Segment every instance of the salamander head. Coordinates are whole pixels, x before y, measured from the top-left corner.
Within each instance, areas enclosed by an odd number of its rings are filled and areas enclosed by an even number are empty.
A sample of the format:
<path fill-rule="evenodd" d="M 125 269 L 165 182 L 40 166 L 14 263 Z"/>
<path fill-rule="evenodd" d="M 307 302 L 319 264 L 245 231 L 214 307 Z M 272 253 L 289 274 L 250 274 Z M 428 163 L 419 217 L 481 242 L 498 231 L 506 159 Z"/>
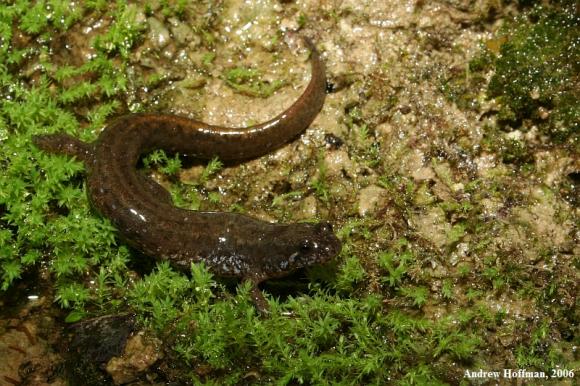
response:
<path fill-rule="evenodd" d="M 269 258 L 264 260 L 261 269 L 262 273 L 266 278 L 283 276 L 288 273 L 295 270 L 306 267 L 327 262 L 338 254 L 341 248 L 341 242 L 334 234 L 330 223 L 322 222 L 324 223 L 312 224 L 301 223 L 299 224 L 292 224 L 276 227 L 276 234 L 271 238 L 275 242 L 271 246 Z"/>

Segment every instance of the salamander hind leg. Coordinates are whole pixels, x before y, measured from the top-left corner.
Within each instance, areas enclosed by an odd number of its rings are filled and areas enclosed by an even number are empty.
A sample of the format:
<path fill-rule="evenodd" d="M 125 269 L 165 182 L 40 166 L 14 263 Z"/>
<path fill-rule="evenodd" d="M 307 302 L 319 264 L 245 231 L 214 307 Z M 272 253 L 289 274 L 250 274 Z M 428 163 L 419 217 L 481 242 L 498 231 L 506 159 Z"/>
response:
<path fill-rule="evenodd" d="M 259 314 L 263 317 L 269 315 L 269 306 L 267 301 L 262 292 L 258 286 L 258 282 L 250 279 L 252 286 L 250 293 L 251 299 Z"/>
<path fill-rule="evenodd" d="M 33 137 L 33 143 L 40 149 L 46 152 L 57 154 L 63 154 L 76 157 L 87 164 L 93 159 L 93 149 L 92 145 L 81 141 L 79 139 L 63 133 L 56 133 L 58 134 L 38 135 Z"/>

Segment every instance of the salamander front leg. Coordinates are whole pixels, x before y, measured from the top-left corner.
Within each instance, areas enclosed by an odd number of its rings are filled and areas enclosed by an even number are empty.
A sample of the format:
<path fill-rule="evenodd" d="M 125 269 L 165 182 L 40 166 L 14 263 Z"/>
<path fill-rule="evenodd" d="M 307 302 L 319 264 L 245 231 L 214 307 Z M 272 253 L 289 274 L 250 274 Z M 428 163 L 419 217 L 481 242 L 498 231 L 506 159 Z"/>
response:
<path fill-rule="evenodd" d="M 258 312 L 262 316 L 266 316 L 269 312 L 269 307 L 267 301 L 258 286 L 259 281 L 254 280 L 250 280 L 252 286 L 250 294 L 251 294 L 252 301 Z"/>

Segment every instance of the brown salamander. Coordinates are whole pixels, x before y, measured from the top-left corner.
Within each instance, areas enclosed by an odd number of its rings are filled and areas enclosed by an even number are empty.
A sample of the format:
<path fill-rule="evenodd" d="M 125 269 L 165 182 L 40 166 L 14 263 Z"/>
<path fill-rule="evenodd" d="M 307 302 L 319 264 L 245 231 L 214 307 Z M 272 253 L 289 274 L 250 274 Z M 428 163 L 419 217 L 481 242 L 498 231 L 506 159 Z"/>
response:
<path fill-rule="evenodd" d="M 158 149 L 185 154 L 204 159 L 209 159 L 216 156 L 223 160 L 245 160 L 263 155 L 281 146 L 304 131 L 314 119 L 323 106 L 326 86 L 324 66 L 314 46 L 307 42 L 311 50 L 311 80 L 302 95 L 286 110 L 267 122 L 243 128 L 230 128 L 211 125 L 180 116 L 167 114 L 129 114 L 116 119 L 105 128 L 94 143 L 85 143 L 64 133 L 35 136 L 34 143 L 44 151 L 75 156 L 85 163 L 87 172 L 87 192 L 92 207 L 101 215 L 109 219 L 127 243 L 149 256 L 169 261 L 177 269 L 188 272 L 192 263 L 203 262 L 215 275 L 236 277 L 253 282 L 253 299 L 259 310 L 265 310 L 266 303 L 257 285 L 267 279 L 283 276 L 297 269 L 328 261 L 339 252 L 341 245 L 329 223 L 308 224 L 304 223 L 278 224 L 264 222 L 249 216 L 235 213 L 190 211 L 174 207 L 168 191 L 135 169 L 142 154 Z"/>

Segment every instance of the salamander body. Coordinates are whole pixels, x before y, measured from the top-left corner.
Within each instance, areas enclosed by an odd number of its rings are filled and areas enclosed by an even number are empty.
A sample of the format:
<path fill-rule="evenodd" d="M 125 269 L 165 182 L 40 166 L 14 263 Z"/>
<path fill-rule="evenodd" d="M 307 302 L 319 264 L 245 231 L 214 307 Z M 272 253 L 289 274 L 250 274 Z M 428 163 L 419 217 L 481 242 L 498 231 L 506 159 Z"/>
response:
<path fill-rule="evenodd" d="M 150 256 L 168 261 L 176 268 L 188 272 L 192 262 L 203 262 L 215 275 L 238 277 L 252 282 L 254 299 L 259 308 L 266 305 L 256 285 L 266 279 L 283 276 L 299 268 L 326 262 L 339 252 L 341 245 L 329 223 L 308 224 L 304 223 L 276 224 L 265 222 L 246 215 L 232 213 L 191 211 L 175 207 L 167 191 L 137 170 L 136 166 L 142 155 L 156 149 L 208 159 L 216 156 L 225 161 L 250 159 L 266 154 L 296 137 L 308 127 L 323 106 L 325 95 L 325 69 L 316 50 L 310 42 L 312 73 L 310 82 L 298 100 L 286 110 L 267 122 L 243 128 L 230 128 L 211 125 L 180 116 L 167 114 L 129 114 L 116 119 L 105 128 L 94 143 L 85 143 L 66 134 L 59 133 L 33 137 L 35 144 L 44 151 L 75 156 L 85 163 L 87 171 L 87 193 L 92 206 L 100 215 L 110 219 L 126 243 Z"/>

